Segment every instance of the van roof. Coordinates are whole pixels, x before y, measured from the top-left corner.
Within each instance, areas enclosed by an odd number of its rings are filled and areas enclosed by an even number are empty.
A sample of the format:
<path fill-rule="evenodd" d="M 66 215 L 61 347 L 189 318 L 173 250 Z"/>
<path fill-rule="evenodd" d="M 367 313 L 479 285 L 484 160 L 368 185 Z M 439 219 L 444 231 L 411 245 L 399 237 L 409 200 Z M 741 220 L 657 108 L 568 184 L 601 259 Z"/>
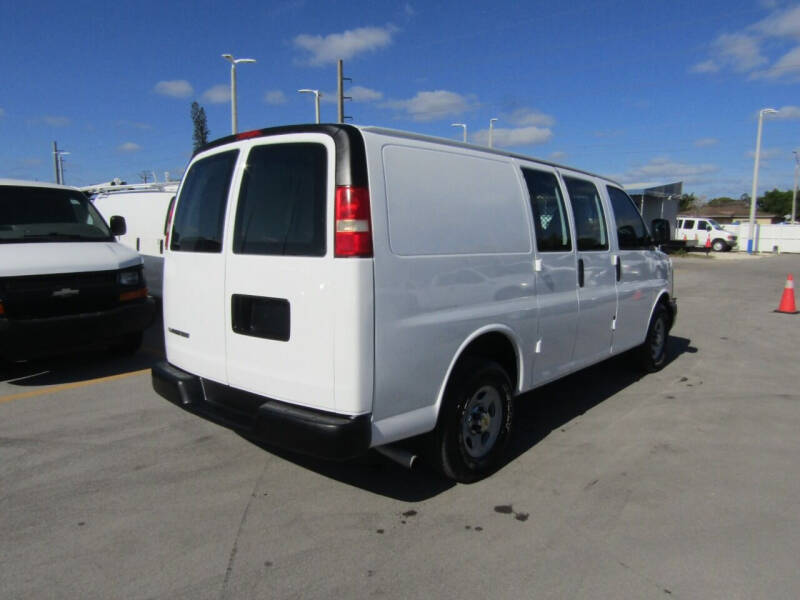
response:
<path fill-rule="evenodd" d="M 64 190 L 81 191 L 76 188 L 71 186 L 66 186 L 54 183 L 48 182 L 24 180 L 0 178 L 0 186 L 34 187 L 60 189 Z"/>
<path fill-rule="evenodd" d="M 335 124 L 301 124 L 280 126 L 238 133 L 217 139 L 196 150 L 193 156 L 208 149 L 239 141 L 265 136 L 293 133 L 323 133 L 334 136 L 339 131 L 352 135 L 356 131 L 361 131 L 405 139 L 428 142 L 447 146 L 465 148 L 486 153 L 534 162 L 552 167 L 565 169 L 605 180 L 622 188 L 621 184 L 610 178 L 585 170 L 513 152 L 466 143 L 460 141 L 374 126 L 363 126 L 348 124 Z"/>

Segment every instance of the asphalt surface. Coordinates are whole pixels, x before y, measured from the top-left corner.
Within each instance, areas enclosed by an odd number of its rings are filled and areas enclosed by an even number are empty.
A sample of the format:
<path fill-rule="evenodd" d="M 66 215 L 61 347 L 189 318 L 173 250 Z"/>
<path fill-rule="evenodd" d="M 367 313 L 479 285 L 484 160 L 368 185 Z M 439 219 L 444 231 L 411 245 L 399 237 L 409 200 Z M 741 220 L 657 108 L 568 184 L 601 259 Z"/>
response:
<path fill-rule="evenodd" d="M 158 324 L 148 333 L 143 351 L 129 359 L 116 359 L 99 352 L 14 366 L 0 373 L 0 598 L 421 598 L 444 597 L 542 598 L 800 598 L 800 392 L 798 388 L 800 315 L 775 314 L 788 272 L 800 277 L 800 256 L 722 259 L 675 258 L 679 319 L 672 333 L 669 365 L 656 375 L 640 376 L 625 357 L 615 358 L 520 398 L 512 457 L 496 475 L 474 485 L 453 485 L 424 470 L 409 471 L 376 457 L 338 465 L 271 451 L 173 407 L 152 392 L 148 368 L 164 353 Z"/>

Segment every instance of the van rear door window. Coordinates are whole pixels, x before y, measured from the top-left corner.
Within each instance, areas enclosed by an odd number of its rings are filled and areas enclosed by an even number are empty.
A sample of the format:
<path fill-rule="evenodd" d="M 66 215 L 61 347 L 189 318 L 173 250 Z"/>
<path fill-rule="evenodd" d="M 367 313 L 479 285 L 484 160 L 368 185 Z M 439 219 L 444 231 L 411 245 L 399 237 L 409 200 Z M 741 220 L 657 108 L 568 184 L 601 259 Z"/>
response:
<path fill-rule="evenodd" d="M 243 177 L 236 215 L 233 251 L 238 254 L 312 256 L 324 256 L 326 251 L 327 150 L 320 143 L 283 143 L 258 146 L 251 149 Z"/>
<path fill-rule="evenodd" d="M 174 251 L 217 253 L 221 252 L 225 212 L 232 173 L 238 154 L 238 149 L 207 157 L 194 163 L 187 174 L 177 201 L 177 210 L 174 218 L 170 248 Z"/>
<path fill-rule="evenodd" d="M 592 251 L 605 250 L 609 249 L 607 231 L 601 200 L 596 186 L 591 181 L 570 177 L 564 177 L 565 182 L 572 206 L 574 215 L 578 249 L 580 251 Z"/>

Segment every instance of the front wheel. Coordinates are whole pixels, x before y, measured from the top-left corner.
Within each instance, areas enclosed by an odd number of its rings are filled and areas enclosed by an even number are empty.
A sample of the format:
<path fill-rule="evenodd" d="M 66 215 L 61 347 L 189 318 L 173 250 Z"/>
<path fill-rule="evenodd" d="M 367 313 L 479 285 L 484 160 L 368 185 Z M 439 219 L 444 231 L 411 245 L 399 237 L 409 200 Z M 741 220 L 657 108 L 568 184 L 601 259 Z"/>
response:
<path fill-rule="evenodd" d="M 666 364 L 667 352 L 666 354 L 670 322 L 670 317 L 666 307 L 662 304 L 658 304 L 651 319 L 647 334 L 645 341 L 638 349 L 639 361 L 642 368 L 645 372 L 654 372 L 660 370 Z"/>
<path fill-rule="evenodd" d="M 448 387 L 443 403 L 438 424 L 432 435 L 433 446 L 432 450 L 434 466 L 446 476 L 463 483 L 475 482 L 491 474 L 500 464 L 511 436 L 513 417 L 512 386 L 506 371 L 495 362 L 467 360 L 454 374 Z"/>
<path fill-rule="evenodd" d="M 716 252 L 720 252 L 727 251 L 728 247 L 725 241 L 721 239 L 715 239 L 712 244 L 712 249 Z"/>

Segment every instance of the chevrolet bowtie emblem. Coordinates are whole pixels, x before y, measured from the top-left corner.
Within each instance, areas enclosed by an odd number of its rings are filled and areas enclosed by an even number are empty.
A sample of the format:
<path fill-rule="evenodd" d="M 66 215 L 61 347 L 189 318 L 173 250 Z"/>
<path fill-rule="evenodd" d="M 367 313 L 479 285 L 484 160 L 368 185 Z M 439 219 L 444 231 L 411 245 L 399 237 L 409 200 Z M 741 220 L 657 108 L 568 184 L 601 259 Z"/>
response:
<path fill-rule="evenodd" d="M 64 298 L 80 294 L 78 289 L 62 288 L 62 289 L 52 292 L 52 297 L 59 297 Z"/>

